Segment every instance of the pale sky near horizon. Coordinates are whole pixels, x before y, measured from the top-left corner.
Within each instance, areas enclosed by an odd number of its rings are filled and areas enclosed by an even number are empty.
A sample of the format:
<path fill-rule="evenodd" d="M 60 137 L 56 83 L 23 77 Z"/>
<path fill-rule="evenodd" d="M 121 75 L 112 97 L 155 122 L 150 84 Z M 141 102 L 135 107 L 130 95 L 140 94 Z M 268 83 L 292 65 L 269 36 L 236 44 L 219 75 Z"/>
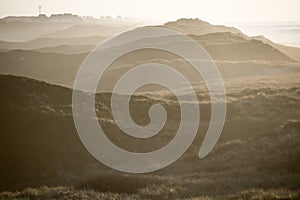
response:
<path fill-rule="evenodd" d="M 123 17 L 128 17 L 143 20 L 151 20 L 159 22 L 164 22 L 181 18 L 197 18 L 214 23 L 221 22 L 257 22 L 280 21 L 300 21 L 300 11 L 299 13 L 300 4 L 300 0 L 212 0 L 186 0 L 182 1 L 170 0 L 152 0 L 150 1 L 136 0 L 53 0 L 0 0 L 0 17 L 10 16 L 14 15 L 18 16 L 27 15 L 38 15 L 38 6 L 42 5 L 42 13 L 48 15 L 60 13 L 71 13 L 83 16 L 87 15 L 96 17 L 105 16 L 111 16 L 115 17 L 119 15 Z"/>

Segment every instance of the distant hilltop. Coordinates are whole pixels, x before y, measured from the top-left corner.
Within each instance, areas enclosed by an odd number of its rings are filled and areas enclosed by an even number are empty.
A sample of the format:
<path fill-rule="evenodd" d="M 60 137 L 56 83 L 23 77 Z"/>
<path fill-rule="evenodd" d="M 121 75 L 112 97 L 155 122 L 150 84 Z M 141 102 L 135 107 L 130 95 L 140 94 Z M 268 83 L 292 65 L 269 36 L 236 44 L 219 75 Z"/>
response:
<path fill-rule="evenodd" d="M 165 27 L 181 32 L 187 34 L 201 35 L 210 33 L 223 32 L 230 32 L 235 34 L 239 34 L 243 35 L 243 33 L 239 30 L 237 28 L 224 26 L 225 25 L 213 25 L 207 22 L 201 20 L 197 18 L 193 19 L 182 18 L 175 21 L 168 22 L 163 25 Z"/>

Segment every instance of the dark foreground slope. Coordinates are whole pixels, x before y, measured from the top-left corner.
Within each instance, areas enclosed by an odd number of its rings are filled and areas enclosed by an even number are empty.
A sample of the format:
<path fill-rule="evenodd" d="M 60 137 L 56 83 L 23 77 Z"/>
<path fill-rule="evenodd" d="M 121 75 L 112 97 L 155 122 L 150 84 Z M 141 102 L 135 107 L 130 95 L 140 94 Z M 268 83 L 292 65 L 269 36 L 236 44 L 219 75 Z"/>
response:
<path fill-rule="evenodd" d="M 42 82 L 35 81 L 25 78 L 19 78 L 8 76 L 1 76 L 0 82 L 1 86 L 1 149 L 0 186 L 1 190 L 19 189 L 25 187 L 42 185 L 63 184 L 69 183 L 74 180 L 74 176 L 80 177 L 88 173 L 88 171 L 82 171 L 85 166 L 88 170 L 86 163 L 93 162 L 93 160 L 85 150 L 77 137 L 71 114 L 70 105 L 71 101 L 70 90 L 57 86 L 52 86 Z"/>
<path fill-rule="evenodd" d="M 299 75 L 292 75 L 288 77 L 278 77 L 277 84 L 272 84 L 271 80 L 252 80 L 256 83 L 252 85 L 249 80 L 240 80 L 240 82 L 226 83 L 228 104 L 227 118 L 222 136 L 218 144 L 206 159 L 198 160 L 197 155 L 210 115 L 206 92 L 199 94 L 202 99 L 200 105 L 202 126 L 194 143 L 185 155 L 171 166 L 152 174 L 138 175 L 122 174 L 109 169 L 96 161 L 87 153 L 77 136 L 71 113 L 71 90 L 69 89 L 26 78 L 4 75 L 0 75 L 1 138 L 0 143 L 0 191 L 13 191 L 0 193 L 0 199 L 22 198 L 37 199 L 80 199 L 84 198 L 99 199 L 128 198 L 132 199 L 147 198 L 187 198 L 191 197 L 208 198 L 243 198 L 247 199 L 251 197 L 262 198 L 299 198 L 300 176 L 300 139 L 299 135 L 300 127 L 300 100 Z M 101 94 L 96 96 L 99 121 L 106 131 L 109 138 L 119 145 L 132 151 L 148 151 L 154 148 L 158 148 L 165 144 L 173 137 L 172 132 L 176 131 L 178 119 L 178 105 L 170 96 L 156 95 L 156 98 L 135 95 L 132 99 L 132 107 L 133 117 L 139 123 L 144 125 L 147 121 L 147 108 L 153 103 L 162 103 L 170 114 L 166 126 L 157 138 L 143 143 L 142 147 L 137 147 L 140 140 L 133 140 L 119 131 L 114 124 L 109 109 L 110 94 Z M 265 82 L 271 83 L 267 88 Z M 14 190 L 23 190 L 18 193 Z M 45 185 L 51 187 L 41 187 Z"/>

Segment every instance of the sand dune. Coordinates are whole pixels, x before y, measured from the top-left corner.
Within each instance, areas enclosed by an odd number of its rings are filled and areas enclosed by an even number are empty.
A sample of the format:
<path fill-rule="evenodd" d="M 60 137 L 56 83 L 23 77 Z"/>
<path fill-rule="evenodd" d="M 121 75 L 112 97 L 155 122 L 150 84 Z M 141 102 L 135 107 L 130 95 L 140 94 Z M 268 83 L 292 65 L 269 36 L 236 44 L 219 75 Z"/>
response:
<path fill-rule="evenodd" d="M 35 39 L 42 36 L 43 35 L 52 32 L 64 29 L 68 27 L 72 26 L 72 23 L 51 23 L 53 24 L 35 22 L 29 23 L 16 21 L 12 22 L 8 22 L 1 20 L 0 21 L 0 40 L 4 41 L 17 42 L 22 42 Z"/>
<path fill-rule="evenodd" d="M 136 26 L 113 26 L 95 25 L 76 25 L 66 29 L 51 33 L 50 33 L 43 35 L 43 37 L 58 38 L 68 38 L 79 37 L 98 36 L 111 36 L 124 31 L 129 30 L 135 27 Z"/>
<path fill-rule="evenodd" d="M 117 33 L 137 26 L 136 22 L 113 19 L 107 19 L 82 18 L 76 15 L 66 14 L 62 14 L 60 15 L 53 15 L 49 17 L 42 15 L 35 17 L 8 17 L 0 19 L 0 40 L 4 41 L 17 42 L 22 42 L 39 38 L 48 35 L 48 37 L 61 37 L 66 38 L 90 36 L 96 35 L 101 36 L 109 35 Z"/>
<path fill-rule="evenodd" d="M 215 25 L 196 19 L 182 19 L 164 24 L 163 26 L 186 33 L 204 47 L 215 61 L 224 79 L 227 103 L 227 114 L 224 128 L 220 139 L 210 154 L 202 160 L 198 159 L 198 152 L 210 122 L 211 104 L 207 88 L 200 76 L 186 61 L 171 53 L 149 49 L 126 54 L 114 61 L 101 81 L 95 96 L 96 118 L 110 140 L 123 149 L 134 152 L 148 152 L 161 148 L 170 142 L 177 130 L 180 119 L 180 108 L 176 97 L 161 87 L 146 87 L 141 89 L 131 97 L 130 113 L 134 121 L 140 125 L 146 125 L 150 120 L 148 112 L 151 105 L 158 103 L 165 107 L 168 118 L 165 125 L 159 134 L 147 139 L 134 138 L 122 132 L 115 122 L 111 110 L 111 93 L 106 91 L 112 88 L 119 77 L 134 66 L 149 62 L 165 64 L 174 68 L 184 75 L 192 84 L 200 102 L 186 102 L 200 107 L 201 121 L 195 141 L 181 158 L 166 168 L 149 174 L 137 175 L 120 173 L 105 166 L 94 159 L 83 146 L 76 131 L 72 114 L 72 87 L 78 68 L 90 50 L 107 36 L 137 25 L 133 23 L 114 23 L 107 19 L 109 24 L 93 19 L 84 19 L 77 16 L 64 16 L 44 17 L 10 17 L 0 20 L 0 39 L 5 41 L 0 42 L 0 107 L 1 111 L 0 154 L 0 199 L 239 199 L 300 199 L 300 136 L 300 78 L 299 49 L 280 45 L 261 37 L 249 37 L 235 28 Z M 178 38 L 171 36 L 157 38 L 146 38 L 132 43 L 153 43 L 178 42 Z M 188 95 L 186 89 L 178 86 L 181 95 Z M 84 112 L 92 108 L 83 106 Z M 133 45 L 125 41 L 123 45 Z M 121 99 L 126 96 L 118 95 Z M 188 121 L 194 120 L 189 117 Z"/>
<path fill-rule="evenodd" d="M 17 44 L 24 49 L 42 47 L 31 51 L 25 51 L 17 50 L 6 52 L 0 52 L 0 72 L 8 74 L 23 75 L 56 84 L 72 87 L 78 68 L 89 51 L 103 38 L 97 36 L 91 37 L 64 39 L 45 38 Z M 213 33 L 199 36 L 191 35 L 191 37 L 200 43 L 205 48 L 215 61 L 225 79 L 247 76 L 276 75 L 295 72 L 299 71 L 299 64 L 293 59 L 274 47 L 257 40 L 249 39 L 228 32 L 226 33 Z M 112 80 L 114 80 L 127 70 L 138 64 L 146 62 L 156 62 L 171 65 L 189 77 L 193 83 L 199 79 L 184 60 L 175 56 L 161 52 L 150 51 L 146 51 L 138 51 L 120 58 L 112 64 L 111 69 L 107 72 L 106 81 L 108 81 L 106 85 L 111 85 Z M 177 38 L 173 36 L 166 36 L 168 37 L 155 38 L 156 42 L 177 42 Z M 146 38 L 141 41 L 133 41 L 146 44 L 153 42 L 154 38 Z M 133 44 L 124 44 L 128 46 Z M 58 46 L 50 46 L 52 45 L 60 45 Z M 14 45 L 10 44 L 11 48 Z"/>
<path fill-rule="evenodd" d="M 37 52 L 48 53 L 65 54 L 71 55 L 74 54 L 85 54 L 92 51 L 95 47 L 96 46 L 88 45 L 78 45 L 74 46 L 64 45 L 60 45 L 58 46 L 50 47 L 46 47 L 35 49 L 33 50 Z"/>
<path fill-rule="evenodd" d="M 253 37 L 254 39 L 259 40 L 276 48 L 287 55 L 291 58 L 297 60 L 299 63 L 300 61 L 300 48 L 296 47 L 292 47 L 279 44 L 273 42 L 263 36 L 256 36 L 258 37 Z"/>
<path fill-rule="evenodd" d="M 1 49 L 12 50 L 20 49 L 23 50 L 29 50 L 36 49 L 53 47 L 62 46 L 70 46 L 70 48 L 74 46 L 78 46 L 85 45 L 90 45 L 94 46 L 98 44 L 106 38 L 107 37 L 101 36 L 89 36 L 89 37 L 69 38 L 40 38 L 24 42 L 10 42 L 0 41 L 0 45 Z"/>
<path fill-rule="evenodd" d="M 187 19 L 183 18 L 176 21 L 170 22 L 165 23 L 163 26 L 186 34 L 202 35 L 210 33 L 221 32 L 229 32 L 242 35 L 241 31 L 233 27 L 229 27 L 221 25 L 212 25 L 207 22 L 203 21 L 199 19 Z"/>
<path fill-rule="evenodd" d="M 202 124 L 197 137 L 193 145 L 185 155 L 171 166 L 150 175 L 145 175 L 139 185 L 139 177 L 132 175 L 121 175 L 103 166 L 94 160 L 86 151 L 78 138 L 73 122 L 71 111 L 71 90 L 65 88 L 26 78 L 2 75 L 0 77 L 1 94 L 0 103 L 2 113 L 1 122 L 1 157 L 6 161 L 1 164 L 0 176 L 1 190 L 11 190 L 29 187 L 68 185 L 60 191 L 68 191 L 70 186 L 75 187 L 76 192 L 85 193 L 80 190 L 86 186 L 96 195 L 106 195 L 110 198 L 117 194 L 102 193 L 107 191 L 126 192 L 125 196 L 132 198 L 137 195 L 142 198 L 151 198 L 169 196 L 183 198 L 205 196 L 224 196 L 248 192 L 258 187 L 264 187 L 272 195 L 280 191 L 278 188 L 284 187 L 283 191 L 288 190 L 298 196 L 297 189 L 299 185 L 299 121 L 300 97 L 299 74 L 293 76 L 282 87 L 275 85 L 265 86 L 266 79 L 255 80 L 255 87 L 250 87 L 246 80 L 235 80 L 244 83 L 246 88 L 236 86 L 237 82 L 226 83 L 228 94 L 228 108 L 227 119 L 222 136 L 217 146 L 208 157 L 202 160 L 197 159 L 197 153 L 207 126 L 210 114 L 208 105 L 204 99 L 208 99 L 205 92 L 199 93 Z M 160 102 L 172 114 L 168 120 L 166 126 L 157 137 L 143 142 L 143 145 L 136 145 L 142 141 L 130 138 L 116 129 L 109 108 L 108 94 L 100 94 L 96 97 L 99 121 L 105 130 L 109 130 L 108 137 L 121 147 L 133 151 L 147 151 L 154 148 L 158 148 L 172 138 L 172 133 L 176 127 L 178 105 L 171 96 L 162 96 L 154 98 L 150 96 L 135 96 L 131 99 L 133 104 L 132 116 L 138 123 L 143 124 L 148 120 L 147 109 L 153 103 Z M 45 195 L 50 192 L 56 193 L 57 188 L 47 188 L 33 189 L 33 194 L 29 193 L 29 189 L 23 191 L 24 195 Z M 17 193 L 0 193 L 1 198 L 15 196 L 19 198 Z M 126 184 L 130 187 L 125 187 L 122 183 Z"/>
<path fill-rule="evenodd" d="M 71 55 L 50 53 L 42 53 L 31 51 L 14 50 L 10 52 L 6 52 L 1 55 L 0 54 L 2 65 L 1 73 L 16 74 L 28 76 L 58 84 L 71 86 L 73 83 L 78 68 L 83 60 L 86 56 L 86 54 Z"/>

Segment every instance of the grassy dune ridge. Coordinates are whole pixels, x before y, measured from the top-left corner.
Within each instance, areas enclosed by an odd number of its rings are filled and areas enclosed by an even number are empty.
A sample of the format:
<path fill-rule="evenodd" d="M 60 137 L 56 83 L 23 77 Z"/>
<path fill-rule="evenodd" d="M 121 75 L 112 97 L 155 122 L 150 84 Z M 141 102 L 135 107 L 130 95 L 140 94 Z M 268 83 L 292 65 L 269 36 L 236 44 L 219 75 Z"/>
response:
<path fill-rule="evenodd" d="M 217 145 L 207 157 L 201 160 L 196 157 L 208 124 L 210 112 L 207 94 L 199 84 L 199 94 L 202 125 L 193 144 L 183 157 L 170 166 L 157 172 L 140 176 L 120 173 L 113 171 L 94 160 L 86 151 L 79 140 L 73 123 L 71 111 L 71 90 L 66 88 L 27 78 L 7 75 L 1 75 L 0 82 L 2 95 L 0 99 L 2 114 L 1 125 L 3 129 L 1 136 L 2 146 L 0 154 L 5 161 L 1 163 L 1 198 L 34 199 L 78 198 L 108 199 L 173 198 L 230 198 L 234 199 L 251 197 L 258 198 L 278 198 L 282 197 L 299 198 L 300 171 L 299 158 L 300 152 L 299 143 L 300 117 L 299 113 L 300 99 L 299 75 L 295 74 L 279 87 L 277 83 L 265 88 L 264 83 L 269 82 L 268 78 L 262 78 L 251 84 L 244 84 L 248 87 L 236 87 L 237 82 L 226 82 L 228 106 L 227 118 L 222 135 Z M 106 132 L 111 140 L 122 147 L 134 151 L 147 151 L 159 148 L 174 137 L 171 133 L 176 132 L 176 124 L 178 120 L 178 104 L 173 97 L 168 94 L 154 97 L 150 94 L 143 96 L 138 94 L 131 99 L 133 119 L 142 124 L 148 122 L 147 109 L 153 103 L 161 103 L 170 113 L 166 126 L 153 140 L 144 141 L 142 147 L 136 147 L 140 140 L 134 140 L 116 128 L 109 107 L 109 93 L 103 93 L 96 96 L 99 123 L 110 132 Z M 278 81 L 287 77 L 278 77 Z M 237 81 L 246 83 L 244 79 Z M 11 190 L 16 192 L 3 192 Z M 26 187 L 35 187 L 31 189 Z"/>
<path fill-rule="evenodd" d="M 138 65 L 150 62 L 164 64 L 172 67 L 185 76 L 192 85 L 198 98 L 198 102 L 184 102 L 199 105 L 201 119 L 196 138 L 184 155 L 171 165 L 156 172 L 136 175 L 117 172 L 105 166 L 90 155 L 79 139 L 74 123 L 72 112 L 72 87 L 79 67 L 90 51 L 102 41 L 112 35 L 140 25 L 135 23 L 117 20 L 82 18 L 74 15 L 72 20 L 65 19 L 66 15 L 58 15 L 60 22 L 51 17 L 8 17 L 0 20 L 0 51 L 0 127 L 0 199 L 300 199 L 300 71 L 300 49 L 277 44 L 261 36 L 249 37 L 236 28 L 210 24 L 198 19 L 181 19 L 161 25 L 187 34 L 204 47 L 216 64 L 223 78 L 226 91 L 227 110 L 225 123 L 220 139 L 208 156 L 200 160 L 197 155 L 209 125 L 211 114 L 211 102 L 207 87 L 201 77 L 187 61 L 177 55 L 161 50 L 145 49 L 128 53 L 115 60 L 105 72 L 98 86 L 95 101 L 96 119 L 108 138 L 119 147 L 132 152 L 149 152 L 159 149 L 167 144 L 174 138 L 180 122 L 180 107 L 176 97 L 163 87 L 145 86 L 132 95 L 129 106 L 132 119 L 141 126 L 147 125 L 150 121 L 148 113 L 150 106 L 159 103 L 164 107 L 168 116 L 164 127 L 157 135 L 146 139 L 134 138 L 122 132 L 115 122 L 111 109 L 111 89 L 119 78 L 127 71 Z M 167 36 L 156 38 L 149 38 L 122 44 L 117 48 L 123 48 L 128 45 L 171 42 L 180 46 L 177 36 Z M 93 108 L 86 106 L 82 106 L 83 117 L 89 117 L 88 112 Z M 183 87 L 178 83 L 178 91 L 182 95 L 189 95 Z M 84 97 L 91 95 L 79 90 L 79 94 Z M 117 94 L 121 101 L 126 96 Z M 188 117 L 188 123 L 195 119 Z M 191 131 L 186 127 L 186 135 Z"/>

